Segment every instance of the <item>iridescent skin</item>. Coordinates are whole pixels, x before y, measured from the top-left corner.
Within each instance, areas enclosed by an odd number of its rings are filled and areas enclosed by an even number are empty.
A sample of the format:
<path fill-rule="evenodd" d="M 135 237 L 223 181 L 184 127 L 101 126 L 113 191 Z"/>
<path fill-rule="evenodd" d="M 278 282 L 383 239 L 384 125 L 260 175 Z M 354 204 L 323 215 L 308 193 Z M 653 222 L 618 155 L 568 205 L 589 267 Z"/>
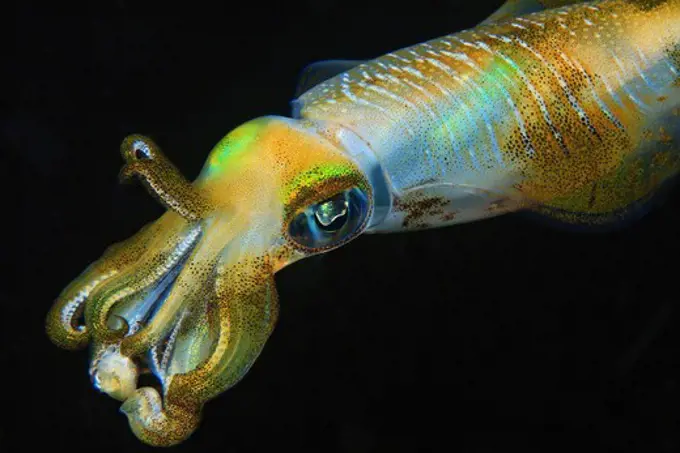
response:
<path fill-rule="evenodd" d="M 680 24 L 680 0 L 620 0 L 579 4 L 481 25 L 476 28 L 399 50 L 358 66 L 313 88 L 299 99 L 301 117 L 344 125 L 362 137 L 375 153 L 388 180 L 393 198 L 390 214 L 373 231 L 420 228 L 465 222 L 526 208 L 562 213 L 566 221 L 587 222 L 597 217 L 582 214 L 605 214 L 623 209 L 653 191 L 660 182 L 676 172 L 678 129 L 677 121 Z M 639 167 L 650 170 L 649 159 L 663 160 L 642 181 L 635 178 Z"/>
<path fill-rule="evenodd" d="M 410 47 L 364 63 L 315 86 L 296 100 L 297 118 L 264 117 L 245 123 L 228 134 L 211 152 L 198 179 L 189 183 L 148 137 L 129 136 L 120 147 L 126 163 L 121 178 L 137 177 L 169 210 L 126 242 L 112 246 L 61 293 L 47 317 L 47 333 L 58 346 L 74 350 L 92 345 L 91 377 L 98 389 L 119 400 L 135 434 L 148 445 L 169 446 L 185 440 L 199 426 L 203 404 L 236 384 L 254 363 L 276 323 L 278 309 L 274 273 L 297 260 L 337 248 L 365 232 L 385 232 L 445 226 L 524 209 L 537 211 L 569 223 L 598 224 L 623 216 L 678 171 L 680 0 L 610 0 L 579 4 L 519 17 L 515 14 L 579 1 L 513 0 L 478 28 Z M 162 388 L 136 386 L 140 373 L 154 372 Z"/>

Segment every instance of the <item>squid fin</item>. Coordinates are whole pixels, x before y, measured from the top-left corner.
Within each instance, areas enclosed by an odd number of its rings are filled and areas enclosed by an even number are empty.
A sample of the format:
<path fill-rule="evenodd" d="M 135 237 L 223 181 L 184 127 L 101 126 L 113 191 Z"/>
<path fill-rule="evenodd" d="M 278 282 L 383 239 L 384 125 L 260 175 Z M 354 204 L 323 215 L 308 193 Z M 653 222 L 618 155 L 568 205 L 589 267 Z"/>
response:
<path fill-rule="evenodd" d="M 337 75 L 347 71 L 364 62 L 364 60 L 326 60 L 312 63 L 305 67 L 300 74 L 295 94 L 295 98 L 299 97 L 307 91 L 317 85 Z"/>
<path fill-rule="evenodd" d="M 619 167 L 602 178 L 568 195 L 534 207 L 529 212 L 537 215 L 548 225 L 580 231 L 609 231 L 623 228 L 640 219 L 656 208 L 662 205 L 677 182 L 676 176 L 680 169 L 680 154 L 671 148 L 636 156 L 632 156 Z"/>
<path fill-rule="evenodd" d="M 584 2 L 586 0 L 507 0 L 504 4 L 483 22 L 482 24 L 501 21 L 513 17 L 520 16 L 548 9 L 556 8 Z"/>

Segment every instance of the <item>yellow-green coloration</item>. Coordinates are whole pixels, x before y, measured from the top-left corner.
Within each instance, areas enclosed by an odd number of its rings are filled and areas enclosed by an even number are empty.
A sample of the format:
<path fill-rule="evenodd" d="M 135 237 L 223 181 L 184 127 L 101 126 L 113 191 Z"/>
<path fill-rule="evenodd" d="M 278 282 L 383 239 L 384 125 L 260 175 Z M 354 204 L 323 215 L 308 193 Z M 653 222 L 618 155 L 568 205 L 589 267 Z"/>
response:
<path fill-rule="evenodd" d="M 472 221 L 524 208 L 573 224 L 601 225 L 626 216 L 680 171 L 678 114 L 680 103 L 678 44 L 680 40 L 680 0 L 607 0 L 585 3 L 566 0 L 512 0 L 479 27 L 397 51 L 338 72 L 306 91 L 297 100 L 297 119 L 263 116 L 235 128 L 213 148 L 198 179 L 188 182 L 149 138 L 133 134 L 122 142 L 122 179 L 138 178 L 169 210 L 126 241 L 110 247 L 60 294 L 47 316 L 46 333 L 60 348 L 77 349 L 92 345 L 91 377 L 97 388 L 120 401 L 134 433 L 149 445 L 168 446 L 184 441 L 198 427 L 204 403 L 236 384 L 254 364 L 276 324 L 279 309 L 273 274 L 294 261 L 339 247 L 363 233 L 435 227 Z M 138 387 L 138 376 L 151 371 L 157 378 L 161 388 Z M 324 80 L 310 73 L 306 80 Z"/>
<path fill-rule="evenodd" d="M 336 194 L 347 188 L 357 187 L 369 193 L 370 189 L 356 165 L 328 164 L 315 167 L 297 176 L 281 190 L 281 200 L 288 208 L 284 215 L 284 219 L 290 219 L 292 215 L 312 204 L 314 199 L 318 199 L 317 191 L 321 190 L 325 193 Z"/>
<path fill-rule="evenodd" d="M 319 204 L 345 190 L 360 187 L 370 195 L 369 184 L 350 157 L 304 124 L 282 118 L 268 117 L 254 120 L 235 129 L 215 147 L 202 174 L 193 184 L 184 178 L 150 139 L 137 135 L 126 138 L 120 148 L 126 164 L 120 175 L 125 179 L 136 176 L 169 209 L 161 218 L 124 242 L 111 247 L 59 296 L 47 318 L 47 333 L 57 345 L 74 350 L 92 344 L 93 354 L 90 373 L 97 388 L 124 403 L 121 407 L 137 437 L 152 445 L 171 445 L 186 439 L 199 425 L 203 404 L 238 382 L 252 366 L 276 324 L 278 304 L 273 274 L 284 266 L 321 250 L 297 244 L 288 234 L 288 213 Z M 367 228 L 364 222 L 324 242 L 324 249 L 347 242 Z M 160 391 L 150 387 L 136 387 L 140 373 L 153 372 L 160 382 Z"/>
<path fill-rule="evenodd" d="M 242 125 L 231 132 L 218 143 L 210 154 L 204 174 L 204 178 L 215 178 L 225 171 L 228 166 L 237 164 L 240 155 L 248 150 L 251 143 L 255 140 L 257 135 L 263 126 L 263 121 L 255 120 Z"/>
<path fill-rule="evenodd" d="M 680 172 L 680 157 L 677 152 L 661 151 L 650 157 L 635 157 L 613 171 L 590 186 L 584 186 L 566 196 L 554 198 L 548 206 L 534 208 L 538 211 L 567 223 L 588 223 L 594 226 L 605 226 L 618 221 L 625 222 L 631 215 L 643 215 L 646 210 L 645 204 L 652 200 L 660 186 Z M 642 210 L 639 213 L 633 210 Z"/>

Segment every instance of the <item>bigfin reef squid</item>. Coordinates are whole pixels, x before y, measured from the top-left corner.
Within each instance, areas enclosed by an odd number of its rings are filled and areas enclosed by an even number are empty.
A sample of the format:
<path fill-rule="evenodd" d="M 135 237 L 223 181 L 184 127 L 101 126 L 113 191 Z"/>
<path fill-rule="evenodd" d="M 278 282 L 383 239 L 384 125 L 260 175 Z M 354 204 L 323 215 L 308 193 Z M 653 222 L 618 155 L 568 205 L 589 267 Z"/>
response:
<path fill-rule="evenodd" d="M 510 0 L 485 21 L 473 28 L 395 51 L 369 61 L 330 61 L 312 64 L 303 71 L 292 105 L 292 117 L 263 116 L 234 128 L 212 149 L 197 179 L 188 182 L 149 137 L 134 134 L 122 141 L 122 180 L 138 179 L 168 210 L 126 241 L 112 245 L 59 295 L 47 316 L 46 333 L 57 346 L 73 350 L 91 346 L 90 376 L 97 389 L 120 401 L 133 432 L 143 443 L 165 447 L 183 442 L 198 428 L 204 404 L 238 383 L 257 359 L 277 323 L 278 303 L 273 274 L 293 262 L 338 248 L 364 233 L 396 232 L 441 227 L 522 211 L 565 225 L 599 229 L 637 218 L 680 169 L 680 0 Z M 143 373 L 154 374 L 160 386 L 137 386 Z"/>

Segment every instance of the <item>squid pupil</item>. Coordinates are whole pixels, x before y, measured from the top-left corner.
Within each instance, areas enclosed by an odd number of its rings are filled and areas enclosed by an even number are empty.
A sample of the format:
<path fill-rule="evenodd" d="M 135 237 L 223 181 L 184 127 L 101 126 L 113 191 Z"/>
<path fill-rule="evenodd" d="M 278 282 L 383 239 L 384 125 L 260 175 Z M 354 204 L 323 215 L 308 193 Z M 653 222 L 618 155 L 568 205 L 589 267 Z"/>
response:
<path fill-rule="evenodd" d="M 146 151 L 142 148 L 136 148 L 135 151 L 135 157 L 139 160 L 144 160 L 149 159 L 149 156 Z"/>
<path fill-rule="evenodd" d="M 151 158 L 149 147 L 145 142 L 141 140 L 136 140 L 132 145 L 134 153 L 134 157 L 138 160 L 147 160 Z"/>
<path fill-rule="evenodd" d="M 346 193 L 342 193 L 317 205 L 314 215 L 315 221 L 319 228 L 325 231 L 336 231 L 342 227 L 346 222 L 348 218 L 349 208 L 349 203 Z"/>
<path fill-rule="evenodd" d="M 314 249 L 331 247 L 354 236 L 365 220 L 368 212 L 368 199 L 365 193 L 358 188 L 354 187 L 318 203 L 312 204 L 293 218 L 288 227 L 288 234 L 298 244 L 304 247 Z"/>

